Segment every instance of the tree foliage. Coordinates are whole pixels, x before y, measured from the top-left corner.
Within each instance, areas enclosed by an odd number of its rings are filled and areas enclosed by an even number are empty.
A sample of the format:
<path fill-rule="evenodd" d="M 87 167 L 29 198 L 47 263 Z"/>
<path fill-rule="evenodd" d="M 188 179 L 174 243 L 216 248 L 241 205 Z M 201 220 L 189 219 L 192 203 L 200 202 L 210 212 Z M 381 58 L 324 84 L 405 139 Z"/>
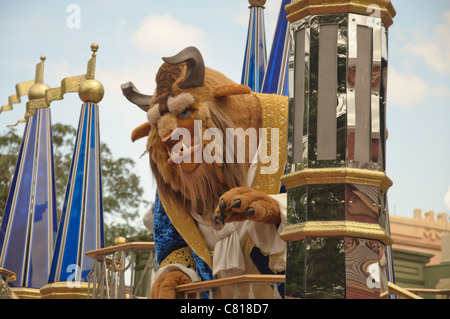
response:
<path fill-rule="evenodd" d="M 10 187 L 14 172 L 15 165 L 17 160 L 17 157 L 19 153 L 21 141 L 21 137 L 17 134 L 14 128 L 9 131 L 9 134 L 5 135 L 0 135 L 0 210 L 1 208 L 0 215 L 2 216 L 5 208 Z"/>
<path fill-rule="evenodd" d="M 129 158 L 115 158 L 107 144 L 101 143 L 101 156 L 103 199 L 103 207 L 105 223 L 105 246 L 114 245 L 115 238 L 124 237 L 131 241 L 147 241 L 151 240 L 150 234 L 142 225 L 141 211 L 149 208 L 150 203 L 142 198 L 144 191 L 140 184 L 140 178 L 134 171 L 135 162 Z M 52 126 L 52 131 L 55 173 L 56 195 L 58 218 L 58 224 L 62 208 L 67 185 L 68 173 L 70 169 L 76 135 L 76 129 L 71 126 L 58 123 Z M 14 128 L 0 136 L 0 216 L 3 215 L 22 139 Z"/>

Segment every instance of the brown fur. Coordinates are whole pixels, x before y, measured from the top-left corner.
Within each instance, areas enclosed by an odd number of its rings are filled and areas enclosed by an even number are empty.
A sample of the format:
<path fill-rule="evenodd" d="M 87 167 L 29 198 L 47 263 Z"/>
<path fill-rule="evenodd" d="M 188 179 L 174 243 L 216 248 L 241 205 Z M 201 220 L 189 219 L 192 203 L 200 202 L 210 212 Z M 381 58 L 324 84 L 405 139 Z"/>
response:
<path fill-rule="evenodd" d="M 191 281 L 189 277 L 186 274 L 179 270 L 175 270 L 162 275 L 161 275 L 155 283 L 151 291 L 150 298 L 153 299 L 175 299 L 176 297 L 175 287 L 179 285 L 190 283 Z"/>
<path fill-rule="evenodd" d="M 248 164 L 239 164 L 236 159 L 233 163 L 220 164 L 214 163 L 210 164 L 202 163 L 192 173 L 186 173 L 178 166 L 167 164 L 168 153 L 160 151 L 164 148 L 157 127 L 152 127 L 147 144 L 147 149 L 150 154 L 150 164 L 157 183 L 158 191 L 181 208 L 188 208 L 201 214 L 213 212 L 217 205 L 219 197 L 230 189 L 241 186 L 246 186 L 245 177 Z M 245 130 L 249 127 L 261 128 L 262 119 L 259 101 L 253 94 L 242 95 L 242 90 L 238 91 L 239 95 L 228 96 L 217 99 L 213 96 L 217 89 L 225 85 L 229 87 L 236 84 L 220 72 L 206 68 L 204 87 L 181 90 L 178 85 L 183 78 L 186 71 L 185 63 L 175 66 L 165 64 L 161 66 L 156 78 L 157 85 L 156 94 L 151 103 L 150 108 L 155 104 L 159 103 L 161 115 L 161 110 L 167 110 L 167 100 L 169 96 L 175 96 L 183 92 L 190 93 L 198 100 L 209 107 L 209 119 L 203 121 L 204 129 L 214 127 L 221 129 L 223 133 L 225 146 L 225 128 L 241 127 Z M 226 158 L 226 149 L 223 157 Z"/>
<path fill-rule="evenodd" d="M 133 130 L 132 134 L 131 135 L 131 140 L 134 142 L 143 136 L 147 136 L 149 133 L 151 129 L 151 125 L 149 122 L 145 122 Z"/>
<path fill-rule="evenodd" d="M 219 198 L 225 202 L 225 209 L 223 212 L 226 217 L 225 222 L 236 221 L 242 221 L 248 218 L 255 221 L 272 224 L 277 224 L 281 222 L 278 204 L 275 200 L 268 196 L 264 193 L 251 188 L 241 187 L 230 190 Z M 255 214 L 249 217 L 245 216 L 251 206 L 255 211 Z M 236 200 L 240 200 L 241 203 L 238 207 L 230 208 Z M 217 206 L 215 214 L 219 215 L 220 208 Z"/>
<path fill-rule="evenodd" d="M 148 135 L 147 148 L 151 168 L 157 184 L 159 195 L 177 206 L 181 210 L 188 212 L 196 212 L 211 220 L 212 214 L 217 215 L 219 201 L 224 200 L 228 208 L 236 199 L 241 199 L 241 207 L 231 209 L 227 208 L 222 213 L 226 215 L 225 222 L 239 221 L 249 218 L 255 221 L 273 224 L 281 222 L 277 203 L 265 194 L 247 187 L 246 177 L 250 161 L 248 151 L 248 138 L 246 142 L 246 163 L 237 163 L 236 144 L 233 163 L 227 163 L 226 128 L 255 128 L 257 133 L 262 126 L 262 112 L 259 99 L 247 87 L 237 84 L 218 71 L 205 68 L 204 86 L 182 90 L 178 87 L 186 73 L 186 63 L 175 66 L 163 63 L 156 77 L 157 87 L 149 108 L 158 104 L 160 116 L 156 125 L 143 125 L 133 130 L 132 140 Z M 194 119 L 202 120 L 203 130 L 210 128 L 219 128 L 223 134 L 223 163 L 189 163 L 171 164 L 169 158 L 174 142 L 167 138 L 177 128 L 186 128 L 192 132 Z M 176 298 L 175 286 L 190 282 L 190 278 L 178 269 L 158 277 L 151 291 L 151 298 Z M 175 97 L 182 93 L 190 93 L 196 101 L 189 108 L 190 114 L 184 118 L 177 112 L 169 112 L 167 102 L 169 97 Z M 250 207 L 256 210 L 252 216 L 246 216 Z M 193 141 L 185 141 L 192 146 Z"/>
<path fill-rule="evenodd" d="M 160 68 L 156 76 L 156 80 L 157 84 L 155 97 L 152 102 L 151 106 L 154 104 L 159 104 L 160 109 L 160 113 L 162 114 L 167 111 L 167 101 L 169 97 L 174 95 L 172 88 L 174 82 L 179 78 L 181 71 L 181 66 L 174 66 L 164 63 Z"/>
<path fill-rule="evenodd" d="M 238 162 L 220 165 L 216 163 L 201 163 L 193 173 L 186 174 L 179 167 L 173 167 L 167 164 L 168 156 L 163 152 L 157 151 L 163 147 L 160 144 L 160 139 L 152 134 L 156 134 L 156 128 L 151 133 L 147 147 L 150 154 L 150 164 L 157 183 L 158 189 L 161 195 L 169 199 L 180 207 L 188 207 L 192 210 L 201 214 L 214 211 L 217 205 L 220 195 L 233 188 L 246 185 L 245 177 L 246 165 L 237 163 Z M 233 127 L 233 124 L 222 111 L 214 106 L 210 106 L 211 120 L 214 126 L 225 132 L 226 127 Z M 226 148 L 223 155 L 226 159 Z M 225 144 L 225 133 L 224 135 L 224 146 Z"/>
<path fill-rule="evenodd" d="M 231 84 L 233 85 L 225 85 L 221 87 L 218 88 L 215 92 L 214 96 L 217 98 L 233 95 L 244 94 L 250 94 L 251 90 L 248 86 L 236 84 Z"/>

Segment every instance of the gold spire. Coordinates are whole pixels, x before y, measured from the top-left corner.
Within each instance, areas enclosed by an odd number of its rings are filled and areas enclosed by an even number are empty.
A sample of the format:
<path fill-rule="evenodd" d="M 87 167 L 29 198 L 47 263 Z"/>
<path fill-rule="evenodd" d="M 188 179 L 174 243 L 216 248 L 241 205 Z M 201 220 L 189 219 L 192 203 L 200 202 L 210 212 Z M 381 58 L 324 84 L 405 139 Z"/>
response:
<path fill-rule="evenodd" d="M 92 56 L 88 63 L 87 70 L 87 74 L 64 78 L 61 82 L 61 87 L 49 89 L 45 93 L 45 97 L 29 101 L 31 109 L 50 107 L 51 102 L 63 99 L 64 94 L 78 92 L 81 100 L 84 102 L 89 102 L 98 103 L 103 98 L 104 92 L 103 85 L 98 81 L 94 79 L 95 77 L 96 53 L 99 47 L 96 43 L 91 44 Z"/>
<path fill-rule="evenodd" d="M 96 54 L 97 50 L 98 52 L 99 46 L 97 43 L 92 43 L 91 45 L 92 57 L 89 61 L 88 63 L 88 67 L 86 77 L 86 79 L 94 79 L 95 77 L 96 56 Z"/>
<path fill-rule="evenodd" d="M 44 62 L 46 58 L 45 55 L 40 56 L 41 61 L 36 67 L 35 82 L 33 86 L 29 89 L 28 94 L 28 99 L 31 100 L 41 98 L 45 96 L 45 91 L 51 88 L 47 85 L 43 83 L 44 75 Z"/>
<path fill-rule="evenodd" d="M 318 15 L 340 13 L 353 13 L 367 15 L 371 15 L 375 14 L 381 18 L 386 27 L 393 25 L 393 19 L 396 14 L 396 11 L 390 0 L 296 0 L 286 6 L 287 18 L 291 23 L 310 15 Z M 380 12 L 374 12 L 374 8 L 378 8 Z"/>
<path fill-rule="evenodd" d="M 42 93 L 41 91 L 46 88 L 44 83 L 43 85 L 44 64 L 46 58 L 43 54 L 40 58 L 41 62 L 36 65 L 35 79 L 19 83 L 15 85 L 16 90 L 16 94 L 9 96 L 8 100 L 8 104 L 4 105 L 0 108 L 0 113 L 5 111 L 9 111 L 13 109 L 13 104 L 17 104 L 21 103 L 21 97 L 26 95 L 30 95 L 30 91 L 32 97 L 40 96 Z M 39 85 L 35 85 L 39 83 Z"/>
<path fill-rule="evenodd" d="M 99 47 L 97 43 L 93 43 L 91 46 L 92 53 L 92 57 L 88 64 L 88 70 L 86 76 L 86 80 L 80 83 L 78 91 L 79 96 L 82 101 L 85 102 L 99 103 L 103 99 L 104 93 L 104 88 L 102 84 L 97 80 L 95 80 L 96 53 Z"/>
<path fill-rule="evenodd" d="M 35 79 L 31 81 L 20 83 L 16 86 L 16 90 L 19 94 L 18 86 L 22 85 L 20 94 L 25 96 L 25 89 L 28 88 L 27 93 L 29 101 L 42 98 L 45 96 L 45 92 L 50 88 L 47 84 L 43 83 L 44 75 L 44 62 L 46 58 L 45 55 L 41 55 L 40 60 L 42 61 L 36 65 Z M 36 111 L 30 107 L 29 102 L 27 102 L 25 115 L 23 119 L 18 120 L 16 124 L 6 125 L 9 127 L 16 126 L 20 123 L 25 123 L 27 118 L 31 116 L 35 115 Z M 5 106 L 8 110 L 12 110 L 12 105 L 10 102 L 9 106 Z M 20 102 L 20 95 L 15 101 L 13 100 L 12 102 Z M 24 85 L 24 83 L 28 83 L 28 85 Z M 12 96 L 11 95 L 10 101 Z M 2 109 L 3 112 L 3 106 Z"/>
<path fill-rule="evenodd" d="M 51 88 L 47 85 L 43 83 L 44 71 L 44 62 L 46 58 L 45 54 L 40 57 L 41 61 L 36 67 L 35 79 L 17 84 L 16 87 L 16 94 L 9 97 L 9 103 L 1 107 L 0 112 L 12 110 L 12 105 L 22 102 L 20 97 L 27 94 L 29 100 L 26 105 L 26 109 L 25 118 L 18 121 L 16 124 L 7 126 L 15 126 L 20 123 L 24 123 L 29 116 L 33 116 L 38 108 L 48 108 L 52 101 L 63 99 L 64 94 L 72 92 L 78 92 L 80 99 L 84 102 L 88 102 L 97 103 L 101 101 L 104 95 L 104 87 L 99 81 L 95 80 L 96 54 L 99 48 L 98 43 L 91 43 L 92 56 L 88 63 L 86 75 L 82 75 L 64 78 L 61 82 L 61 87 Z"/>

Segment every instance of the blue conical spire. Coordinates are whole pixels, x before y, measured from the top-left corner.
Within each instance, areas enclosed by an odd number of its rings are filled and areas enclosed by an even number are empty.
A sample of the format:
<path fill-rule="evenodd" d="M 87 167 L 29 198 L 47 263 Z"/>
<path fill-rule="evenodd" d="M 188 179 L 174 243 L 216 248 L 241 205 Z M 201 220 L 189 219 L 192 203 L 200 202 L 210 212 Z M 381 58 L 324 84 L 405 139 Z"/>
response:
<path fill-rule="evenodd" d="M 68 281 L 87 281 L 87 277 L 93 266 L 94 260 L 85 256 L 86 252 L 99 249 L 104 247 L 103 210 L 100 145 L 99 112 L 98 102 L 102 100 L 104 93 L 103 85 L 98 81 L 94 79 L 95 73 L 96 53 L 99 46 L 94 42 L 91 46 L 93 54 L 88 63 L 88 70 L 84 80 L 78 87 L 78 94 L 83 103 L 81 109 L 75 144 L 65 197 L 48 281 L 50 283 Z"/>
<path fill-rule="evenodd" d="M 264 6 L 265 1 L 261 1 L 249 0 L 250 6 L 250 15 L 248 33 L 243 68 L 241 84 L 247 85 L 255 92 L 260 92 L 267 62 L 264 17 Z"/>
<path fill-rule="evenodd" d="M 11 284 L 17 287 L 40 288 L 47 282 L 53 249 L 57 218 L 56 209 L 55 186 L 52 137 L 50 109 L 37 109 L 34 115 L 27 117 L 21 146 L 0 230 L 0 267 L 16 272 L 17 280 Z M 42 97 L 48 86 L 42 83 L 43 77 L 43 64 L 46 57 L 42 57 L 42 62 L 37 65 L 35 84 L 30 88 L 29 99 Z"/>
<path fill-rule="evenodd" d="M 263 82 L 261 92 L 265 93 L 276 94 L 287 96 L 289 95 L 288 82 L 288 70 L 289 66 L 288 63 L 289 57 L 290 35 L 289 23 L 287 19 L 287 14 L 285 8 L 287 4 L 291 3 L 291 0 L 282 0 L 281 6 L 276 27 L 269 59 L 265 73 Z"/>
<path fill-rule="evenodd" d="M 103 213 L 101 172 L 100 151 L 99 120 L 98 104 L 86 102 L 82 106 L 75 144 L 63 208 L 59 226 L 49 279 L 49 283 L 64 281 L 87 281 L 87 276 L 92 268 L 93 260 L 85 256 L 85 252 L 102 248 L 104 247 Z"/>

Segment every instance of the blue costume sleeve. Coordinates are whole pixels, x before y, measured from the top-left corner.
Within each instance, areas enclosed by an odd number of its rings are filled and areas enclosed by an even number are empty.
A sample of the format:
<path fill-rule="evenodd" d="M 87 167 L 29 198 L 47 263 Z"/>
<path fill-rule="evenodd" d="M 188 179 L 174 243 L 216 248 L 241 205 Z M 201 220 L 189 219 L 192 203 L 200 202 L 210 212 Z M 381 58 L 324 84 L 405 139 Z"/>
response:
<path fill-rule="evenodd" d="M 172 224 L 166 213 L 157 193 L 156 192 L 154 207 L 153 205 L 154 221 L 154 234 L 155 249 L 158 262 L 160 264 L 171 254 L 183 248 L 188 248 L 188 245 Z M 189 249 L 192 254 L 195 265 L 196 271 L 202 281 L 214 279 L 211 268 L 199 257 L 193 251 Z"/>
<path fill-rule="evenodd" d="M 165 211 L 163 207 L 159 198 L 158 193 L 156 193 L 154 207 L 153 205 L 154 221 L 154 226 L 153 228 L 154 232 L 153 237 L 154 235 L 155 248 L 157 259 L 159 264 L 161 264 L 165 258 L 175 251 L 184 247 L 188 246 L 187 244 L 172 224 Z"/>

